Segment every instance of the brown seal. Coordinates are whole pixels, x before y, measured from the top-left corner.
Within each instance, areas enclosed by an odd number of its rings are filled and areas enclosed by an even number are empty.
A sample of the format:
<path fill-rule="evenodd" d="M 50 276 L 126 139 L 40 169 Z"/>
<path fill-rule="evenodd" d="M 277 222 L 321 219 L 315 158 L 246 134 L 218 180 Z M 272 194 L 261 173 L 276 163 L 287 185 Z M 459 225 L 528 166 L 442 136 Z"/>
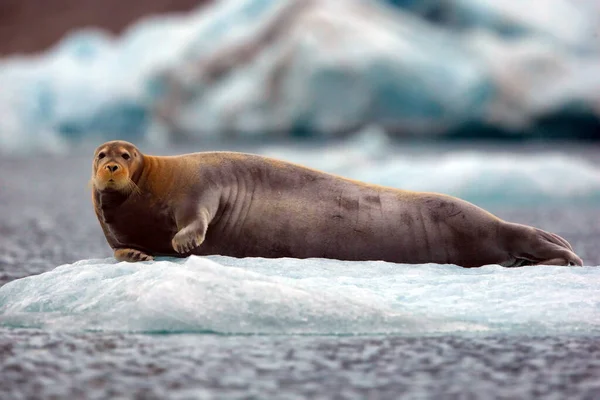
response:
<path fill-rule="evenodd" d="M 255 155 L 229 152 L 209 152 L 166 157 L 143 155 L 132 143 L 113 140 L 98 147 L 93 160 L 93 202 L 98 219 L 116 258 L 127 261 L 150 260 L 155 256 L 222 255 L 237 257 L 259 257 L 330 258 L 344 260 L 381 260 L 399 263 L 439 263 L 475 267 L 490 264 L 513 266 L 536 264 L 583 265 L 567 241 L 556 235 L 532 227 L 506 222 L 470 203 L 447 195 L 399 190 L 355 181 L 290 163 Z"/>

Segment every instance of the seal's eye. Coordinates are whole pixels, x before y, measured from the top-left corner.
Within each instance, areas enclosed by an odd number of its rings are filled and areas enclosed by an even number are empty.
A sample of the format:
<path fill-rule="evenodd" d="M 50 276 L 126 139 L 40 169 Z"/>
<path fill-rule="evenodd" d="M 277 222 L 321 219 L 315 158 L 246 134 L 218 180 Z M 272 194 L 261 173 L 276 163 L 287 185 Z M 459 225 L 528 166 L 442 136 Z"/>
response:
<path fill-rule="evenodd" d="M 126 153 L 123 153 L 122 156 L 123 159 L 128 160 L 130 159 L 130 155 Z"/>
<path fill-rule="evenodd" d="M 106 153 L 102 152 L 98 154 L 98 159 L 103 159 L 105 156 L 105 154 Z"/>

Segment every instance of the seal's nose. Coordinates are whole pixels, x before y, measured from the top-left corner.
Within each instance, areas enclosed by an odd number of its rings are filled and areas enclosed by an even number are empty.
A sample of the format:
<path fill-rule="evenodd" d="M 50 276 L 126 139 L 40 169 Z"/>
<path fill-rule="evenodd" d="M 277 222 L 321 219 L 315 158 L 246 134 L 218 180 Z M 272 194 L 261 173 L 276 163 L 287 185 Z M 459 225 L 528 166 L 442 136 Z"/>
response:
<path fill-rule="evenodd" d="M 112 172 L 114 172 L 119 168 L 118 165 L 112 164 L 114 165 L 107 165 L 105 168 Z"/>

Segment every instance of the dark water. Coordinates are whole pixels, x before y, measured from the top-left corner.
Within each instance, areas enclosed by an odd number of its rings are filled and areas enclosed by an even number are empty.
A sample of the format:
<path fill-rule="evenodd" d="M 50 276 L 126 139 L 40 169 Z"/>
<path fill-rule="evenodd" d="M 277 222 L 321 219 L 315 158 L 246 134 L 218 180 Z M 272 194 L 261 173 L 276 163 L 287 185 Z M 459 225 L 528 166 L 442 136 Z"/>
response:
<path fill-rule="evenodd" d="M 42 394 L 47 398 L 112 398 L 119 396 L 144 399 L 190 398 L 350 398 L 354 399 L 377 398 L 498 398 L 595 399 L 600 397 L 600 347 L 594 337 L 495 337 L 491 338 L 445 337 L 406 338 L 402 337 L 233 337 L 180 335 L 154 336 L 92 334 L 67 334 L 21 331 L 4 331 L 0 337 L 0 350 L 2 354 L 0 390 L 8 398 L 38 398 Z"/>
<path fill-rule="evenodd" d="M 0 329 L 0 398 L 183 398 L 425 398 L 600 398 L 600 337 L 578 336 L 543 337 L 521 336 L 344 337 L 302 336 L 137 335 L 96 333 L 66 333 Z M 35 163 L 18 158 L 4 157 L 0 160 L 1 171 L 11 171 L 0 175 L 0 285 L 18 278 L 47 271 L 59 265 L 82 259 L 106 257 L 111 254 L 94 217 L 86 184 L 90 174 L 90 157 L 76 153 L 65 156 L 35 156 Z M 600 208 L 573 206 L 540 206 L 523 208 L 499 206 L 489 209 L 501 217 L 553 231 L 568 238 L 587 265 L 600 265 Z M 585 156 L 598 162 L 597 153 L 589 149 L 567 149 L 574 157 Z"/>

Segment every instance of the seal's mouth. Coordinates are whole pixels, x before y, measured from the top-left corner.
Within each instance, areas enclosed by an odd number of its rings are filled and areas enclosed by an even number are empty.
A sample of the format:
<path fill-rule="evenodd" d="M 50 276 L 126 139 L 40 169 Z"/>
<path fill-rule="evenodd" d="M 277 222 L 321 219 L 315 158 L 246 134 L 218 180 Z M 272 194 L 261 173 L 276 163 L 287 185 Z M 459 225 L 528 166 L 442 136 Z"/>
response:
<path fill-rule="evenodd" d="M 129 183 L 129 179 L 125 176 L 107 176 L 104 174 L 98 174 L 93 181 L 94 186 L 99 190 L 120 190 L 128 187 Z"/>
<path fill-rule="evenodd" d="M 114 179 L 113 177 L 106 179 L 99 179 L 99 183 L 100 183 L 105 186 L 114 186 L 119 182 Z"/>

